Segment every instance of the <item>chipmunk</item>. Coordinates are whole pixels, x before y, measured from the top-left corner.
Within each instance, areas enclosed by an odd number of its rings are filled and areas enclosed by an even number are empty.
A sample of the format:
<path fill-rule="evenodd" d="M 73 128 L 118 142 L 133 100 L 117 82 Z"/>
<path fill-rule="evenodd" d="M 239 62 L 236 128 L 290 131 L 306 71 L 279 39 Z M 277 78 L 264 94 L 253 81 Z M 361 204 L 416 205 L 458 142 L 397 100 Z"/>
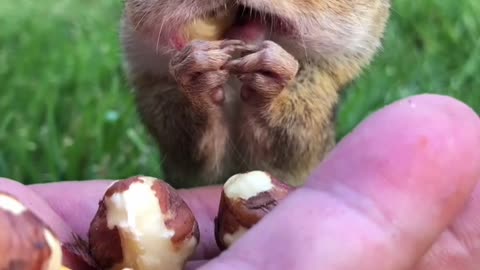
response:
<path fill-rule="evenodd" d="M 341 93 L 370 63 L 381 46 L 390 10 L 390 0 L 222 0 L 212 1 L 190 0 L 126 0 L 121 26 L 121 39 L 127 76 L 132 87 L 140 119 L 156 142 L 163 159 L 162 165 L 166 180 L 177 187 L 224 182 L 232 174 L 254 170 L 267 171 L 277 178 L 296 186 L 301 185 L 335 145 L 335 114 Z"/>

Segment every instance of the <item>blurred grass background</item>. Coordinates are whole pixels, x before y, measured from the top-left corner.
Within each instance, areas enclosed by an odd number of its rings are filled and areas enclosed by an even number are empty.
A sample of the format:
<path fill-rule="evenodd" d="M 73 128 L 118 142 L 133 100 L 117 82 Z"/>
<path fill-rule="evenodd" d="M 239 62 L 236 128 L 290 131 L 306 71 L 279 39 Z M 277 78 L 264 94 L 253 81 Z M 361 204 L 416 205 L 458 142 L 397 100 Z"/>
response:
<path fill-rule="evenodd" d="M 118 33 L 122 1 L 63 0 L 17 1 L 0 0 L 0 175 L 26 183 L 105 178 L 121 178 L 136 174 L 163 176 L 159 165 L 160 157 L 139 121 L 122 71 Z M 369 69 L 347 92 L 340 110 L 338 127 L 340 139 L 371 112 L 402 97 L 425 92 L 444 94 L 458 98 L 480 112 L 480 65 L 480 1 L 429 0 L 419 1 L 395 0 L 393 4 L 392 14 L 383 50 Z"/>

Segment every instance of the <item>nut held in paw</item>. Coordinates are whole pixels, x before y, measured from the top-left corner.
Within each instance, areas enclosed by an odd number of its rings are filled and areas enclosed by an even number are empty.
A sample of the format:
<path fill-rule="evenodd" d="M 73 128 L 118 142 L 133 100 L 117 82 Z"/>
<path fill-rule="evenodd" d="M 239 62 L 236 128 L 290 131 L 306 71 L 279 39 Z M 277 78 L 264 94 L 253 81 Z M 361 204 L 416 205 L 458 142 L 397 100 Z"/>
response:
<path fill-rule="evenodd" d="M 237 11 L 237 7 L 227 7 L 224 9 L 215 11 L 207 17 L 195 20 L 190 24 L 186 28 L 186 33 L 189 40 L 206 40 L 210 41 L 219 40 L 225 33 L 230 26 L 234 23 L 235 19 L 235 15 Z"/>
<path fill-rule="evenodd" d="M 215 221 L 215 237 L 218 246 L 223 250 L 229 247 L 262 218 L 269 212 L 295 188 L 282 182 L 274 178 L 268 173 L 261 171 L 252 171 L 247 173 L 237 174 L 229 178 L 224 185 L 221 197 L 218 214 Z"/>
<path fill-rule="evenodd" d="M 67 269 L 62 266 L 62 251 L 60 242 L 48 226 L 45 224 L 24 205 L 14 197 L 8 194 L 0 192 L 0 269 L 27 269 L 54 270 Z"/>
<path fill-rule="evenodd" d="M 182 270 L 187 260 L 193 253 L 199 241 L 199 228 L 192 211 L 172 187 L 163 181 L 152 177 L 139 176 L 115 182 L 109 187 L 99 204 L 99 208 L 91 224 L 89 232 L 89 241 L 90 251 L 97 264 L 103 269 L 121 269 L 128 268 L 138 270 Z"/>

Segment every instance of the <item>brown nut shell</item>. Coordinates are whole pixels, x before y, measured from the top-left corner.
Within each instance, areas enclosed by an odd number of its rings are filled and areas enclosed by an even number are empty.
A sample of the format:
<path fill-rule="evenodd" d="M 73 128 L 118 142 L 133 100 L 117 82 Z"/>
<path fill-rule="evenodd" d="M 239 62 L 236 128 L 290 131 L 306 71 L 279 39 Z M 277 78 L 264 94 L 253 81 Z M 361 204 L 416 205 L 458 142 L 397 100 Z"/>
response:
<path fill-rule="evenodd" d="M 61 245 L 56 236 L 49 227 L 21 203 L 13 196 L 9 194 L 0 192 L 0 269 L 10 269 L 55 270 L 60 269 L 62 261 Z"/>
<path fill-rule="evenodd" d="M 185 26 L 184 30 L 187 40 L 204 40 L 208 41 L 221 40 L 230 27 L 234 24 L 236 16 L 238 10 L 238 6 L 234 5 L 233 6 L 229 6 L 222 10 L 218 10 L 216 13 L 211 16 L 207 16 L 202 18 L 198 18 L 193 21 Z"/>
<path fill-rule="evenodd" d="M 200 239 L 200 233 L 197 221 L 191 210 L 173 187 L 165 183 L 161 184 L 152 186 L 152 188 L 155 192 L 159 202 L 162 212 L 168 217 L 165 221 L 166 227 L 175 231 L 174 235 L 171 239 L 176 248 L 181 248 L 182 242 L 186 239 L 194 238 L 198 240 Z"/>
<path fill-rule="evenodd" d="M 217 216 L 215 219 L 215 236 L 216 242 L 221 250 L 225 250 L 231 245 L 244 233 L 256 224 L 266 215 L 277 206 L 279 202 L 285 198 L 290 192 L 294 190 L 294 187 L 284 183 L 273 177 L 269 173 L 261 172 L 270 178 L 271 184 L 271 189 L 260 192 L 247 199 L 243 198 L 229 198 L 224 188 L 221 197 Z M 245 173 L 235 176 L 240 176 L 237 181 L 248 181 L 248 177 L 252 177 L 250 173 Z M 259 170 L 254 172 L 258 174 Z"/>
<path fill-rule="evenodd" d="M 92 221 L 88 235 L 91 255 L 101 269 L 117 269 L 130 268 L 138 270 L 157 269 L 182 269 L 184 262 L 193 252 L 199 241 L 199 228 L 193 213 L 185 202 L 171 186 L 162 180 L 150 177 L 136 176 L 115 182 L 108 188 L 99 204 L 98 210 Z"/>

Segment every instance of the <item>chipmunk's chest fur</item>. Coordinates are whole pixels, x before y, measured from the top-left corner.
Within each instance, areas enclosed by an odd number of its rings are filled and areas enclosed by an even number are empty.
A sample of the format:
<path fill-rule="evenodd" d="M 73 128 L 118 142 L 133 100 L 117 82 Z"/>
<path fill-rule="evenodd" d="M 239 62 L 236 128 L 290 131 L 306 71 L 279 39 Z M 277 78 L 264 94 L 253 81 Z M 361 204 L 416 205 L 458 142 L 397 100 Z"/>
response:
<path fill-rule="evenodd" d="M 225 114 L 227 122 L 233 122 L 237 120 L 239 116 L 239 112 L 241 104 L 241 98 L 240 96 L 242 84 L 237 78 L 231 76 L 224 87 L 225 95 L 225 101 L 224 106 Z"/>

